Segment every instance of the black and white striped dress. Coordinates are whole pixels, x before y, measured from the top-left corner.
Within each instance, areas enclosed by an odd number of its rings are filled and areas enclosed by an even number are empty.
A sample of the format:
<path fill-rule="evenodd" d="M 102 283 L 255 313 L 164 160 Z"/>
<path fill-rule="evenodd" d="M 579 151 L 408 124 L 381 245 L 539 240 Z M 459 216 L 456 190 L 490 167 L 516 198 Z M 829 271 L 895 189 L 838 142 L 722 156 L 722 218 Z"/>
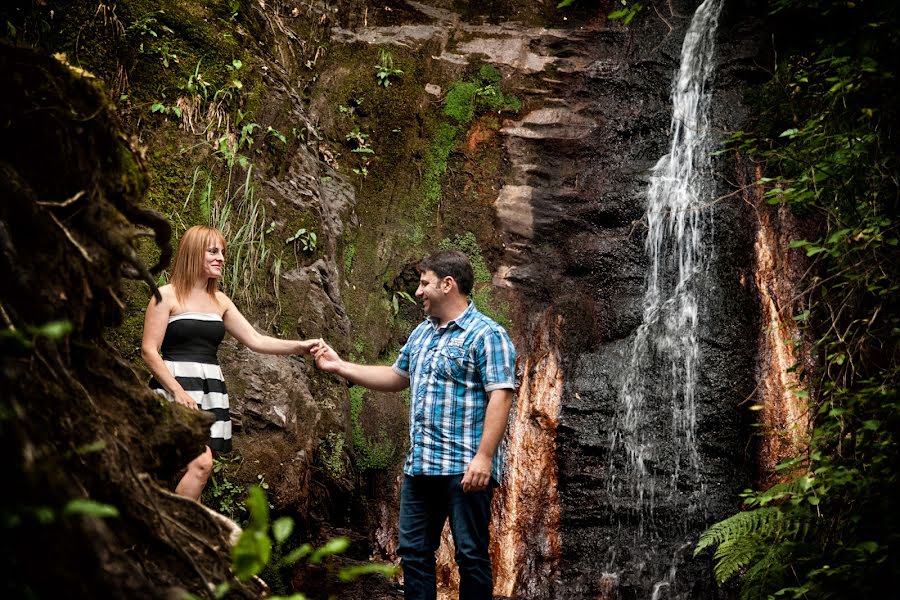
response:
<path fill-rule="evenodd" d="M 215 313 L 193 312 L 183 312 L 169 318 L 161 350 L 165 365 L 181 386 L 197 403 L 199 408 L 212 413 L 216 419 L 210 430 L 209 447 L 218 452 L 229 452 L 232 447 L 232 437 L 227 390 L 217 356 L 218 348 L 225 335 L 225 327 L 221 316 Z M 150 387 L 172 401 L 172 397 L 155 378 L 151 378 Z"/>

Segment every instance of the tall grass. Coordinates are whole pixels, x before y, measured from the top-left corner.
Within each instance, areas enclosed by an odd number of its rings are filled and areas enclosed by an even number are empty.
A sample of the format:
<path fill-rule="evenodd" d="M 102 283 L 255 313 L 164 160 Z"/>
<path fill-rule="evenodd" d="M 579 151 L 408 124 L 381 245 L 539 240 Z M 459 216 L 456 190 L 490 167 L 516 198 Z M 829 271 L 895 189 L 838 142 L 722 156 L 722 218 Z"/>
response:
<path fill-rule="evenodd" d="M 186 209 L 192 201 L 197 203 L 200 216 L 208 225 L 222 231 L 227 244 L 226 264 L 223 273 L 222 284 L 227 293 L 240 305 L 246 308 L 252 307 L 265 292 L 266 278 L 258 276 L 258 272 L 266 273 L 271 252 L 266 242 L 266 214 L 264 205 L 256 195 L 252 177 L 254 168 L 250 164 L 246 169 L 242 183 L 234 187 L 235 163 L 226 164 L 206 170 L 205 177 L 201 167 L 195 169 L 192 184 L 184 205 Z M 276 298 L 280 295 L 277 277 L 274 281 Z"/>

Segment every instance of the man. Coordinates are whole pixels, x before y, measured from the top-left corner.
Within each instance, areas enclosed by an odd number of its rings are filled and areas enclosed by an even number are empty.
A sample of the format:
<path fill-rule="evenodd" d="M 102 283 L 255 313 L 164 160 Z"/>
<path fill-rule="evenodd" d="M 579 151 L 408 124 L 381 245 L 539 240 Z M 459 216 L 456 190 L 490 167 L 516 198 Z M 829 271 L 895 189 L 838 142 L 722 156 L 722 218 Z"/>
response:
<path fill-rule="evenodd" d="M 313 352 L 319 369 L 338 374 L 353 383 L 378 391 L 397 391 L 411 387 L 409 428 L 410 440 L 401 493 L 398 553 L 403 564 L 405 597 L 410 600 L 436 599 L 435 553 L 439 546 L 441 531 L 448 516 L 456 550 L 455 558 L 460 572 L 460 600 L 490 600 L 492 596 L 492 574 L 488 548 L 491 494 L 500 477 L 502 460 L 498 448 L 503 437 L 513 399 L 515 350 L 504 328 L 479 312 L 467 298 L 475 281 L 472 268 L 464 253 L 446 251 L 433 254 L 419 264 L 420 282 L 415 296 L 422 301 L 427 319 L 413 331 L 393 367 L 352 364 L 344 361 L 324 342 Z"/>

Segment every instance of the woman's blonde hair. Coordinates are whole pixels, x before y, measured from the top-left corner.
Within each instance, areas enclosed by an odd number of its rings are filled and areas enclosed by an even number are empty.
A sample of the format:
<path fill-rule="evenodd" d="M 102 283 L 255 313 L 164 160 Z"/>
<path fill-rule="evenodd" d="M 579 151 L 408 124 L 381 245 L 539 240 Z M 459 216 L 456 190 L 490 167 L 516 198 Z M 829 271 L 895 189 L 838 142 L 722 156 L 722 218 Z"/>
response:
<path fill-rule="evenodd" d="M 207 249 L 215 244 L 220 244 L 224 255 L 226 244 L 224 237 L 220 231 L 214 228 L 206 226 L 194 226 L 187 230 L 181 239 L 176 255 L 170 282 L 173 286 L 179 303 L 183 304 L 194 284 L 203 274 L 205 267 L 205 254 Z M 217 278 L 208 278 L 206 291 L 212 299 L 216 300 L 215 295 L 219 288 L 219 282 Z"/>

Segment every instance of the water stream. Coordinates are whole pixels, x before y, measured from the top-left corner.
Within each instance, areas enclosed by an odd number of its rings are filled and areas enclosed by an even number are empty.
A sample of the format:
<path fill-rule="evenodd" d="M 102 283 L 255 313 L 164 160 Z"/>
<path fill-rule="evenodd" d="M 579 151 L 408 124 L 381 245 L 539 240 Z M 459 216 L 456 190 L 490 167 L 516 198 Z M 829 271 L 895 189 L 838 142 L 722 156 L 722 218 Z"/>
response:
<path fill-rule="evenodd" d="M 659 536 L 653 518 L 657 498 L 664 494 L 669 502 L 682 507 L 684 535 L 688 537 L 705 495 L 699 472 L 699 456 L 696 438 L 697 418 L 695 396 L 700 365 L 699 335 L 704 273 L 711 250 L 709 239 L 711 224 L 707 207 L 713 195 L 709 117 L 710 95 L 709 84 L 714 71 L 715 37 L 723 0 L 705 0 L 697 9 L 682 45 L 680 66 L 672 84 L 671 148 L 653 167 L 646 212 L 647 235 L 645 244 L 649 265 L 643 304 L 643 318 L 634 338 L 619 394 L 619 405 L 611 435 L 611 454 L 607 491 L 638 524 L 637 537 L 653 540 Z M 680 552 L 677 548 L 666 573 L 648 574 L 657 579 L 652 588 L 652 599 L 677 597 L 672 585 Z M 609 564 L 608 571 L 621 571 L 622 565 Z M 673 550 L 669 547 L 656 549 L 662 554 Z M 631 557 L 632 563 L 641 564 L 641 557 Z"/>

